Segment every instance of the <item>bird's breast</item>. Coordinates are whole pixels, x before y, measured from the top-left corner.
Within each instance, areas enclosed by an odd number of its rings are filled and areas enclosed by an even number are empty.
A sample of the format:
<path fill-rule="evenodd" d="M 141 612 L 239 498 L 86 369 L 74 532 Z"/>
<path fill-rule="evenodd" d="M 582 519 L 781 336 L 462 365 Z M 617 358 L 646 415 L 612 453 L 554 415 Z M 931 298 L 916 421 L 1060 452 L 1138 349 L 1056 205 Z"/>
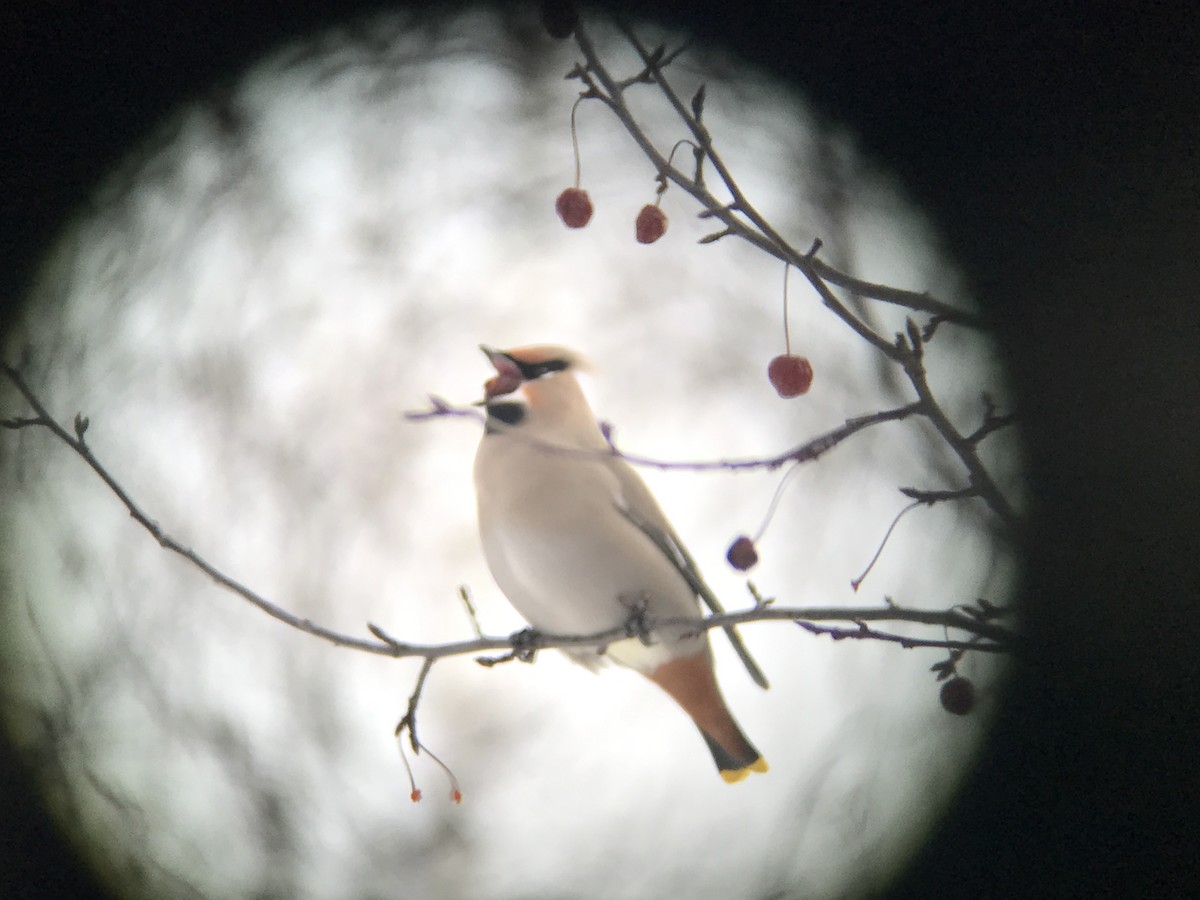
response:
<path fill-rule="evenodd" d="M 650 540 L 620 512 L 620 484 L 604 462 L 548 453 L 530 453 L 509 439 L 510 446 L 487 446 L 500 435 L 485 438 L 475 465 L 480 532 L 485 555 L 496 582 L 517 611 L 537 630 L 559 634 L 592 634 L 623 625 L 640 609 L 649 617 L 695 616 L 698 609 L 696 598 L 674 566 Z"/>

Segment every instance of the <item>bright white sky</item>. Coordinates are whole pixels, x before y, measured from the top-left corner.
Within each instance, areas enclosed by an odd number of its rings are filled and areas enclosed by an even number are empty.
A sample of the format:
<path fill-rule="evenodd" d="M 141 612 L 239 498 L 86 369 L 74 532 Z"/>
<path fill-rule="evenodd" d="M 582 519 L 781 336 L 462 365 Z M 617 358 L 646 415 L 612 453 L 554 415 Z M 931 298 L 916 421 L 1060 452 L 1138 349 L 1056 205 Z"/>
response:
<path fill-rule="evenodd" d="M 765 381 L 766 362 L 782 350 L 780 265 L 735 242 L 695 243 L 710 227 L 677 188 L 663 198 L 671 229 L 655 246 L 634 243 L 633 217 L 655 195 L 652 169 L 598 102 L 578 110 L 584 182 L 597 208 L 587 229 L 568 232 L 553 214 L 554 196 L 574 178 L 568 119 L 577 88 L 561 76 L 575 60 L 571 43 L 541 42 L 544 58 L 511 43 L 497 21 L 479 14 L 426 34 L 393 17 L 370 24 L 375 42 L 329 34 L 265 60 L 233 92 L 233 131 L 206 107 L 184 109 L 96 195 L 46 267 L 40 318 L 28 322 L 35 385 L 63 421 L 84 410 L 94 451 L 164 529 L 291 611 L 364 636 L 367 620 L 411 641 L 459 640 L 471 634 L 456 588 L 469 585 L 488 633 L 522 627 L 489 578 L 475 537 L 470 468 L 479 429 L 467 421 L 405 422 L 429 392 L 469 403 L 489 373 L 477 344 L 569 343 L 597 361 L 592 403 L 628 450 L 675 459 L 772 454 L 861 414 L 906 401 L 869 351 L 792 275 L 792 341 L 817 372 L 811 394 L 785 403 Z M 945 653 L 816 638 L 778 622 L 743 629 L 773 688 L 759 691 L 717 638 L 718 675 L 738 720 L 772 765 L 770 775 L 725 786 L 688 720 L 644 680 L 613 668 L 596 677 L 554 654 L 488 671 L 463 657 L 435 667 L 421 708 L 420 735 L 457 773 L 466 801 L 455 807 L 440 771 L 423 756 L 413 763 L 426 800 L 414 806 L 392 734 L 419 666 L 331 647 L 272 621 L 157 547 L 82 463 L 43 432 L 2 438 L 3 570 L 18 601 L 7 612 L 8 719 L 19 741 L 46 745 L 38 708 L 48 708 L 63 731 L 53 747 L 65 775 L 48 795 L 125 887 L 154 896 L 242 896 L 273 890 L 290 897 L 663 897 L 854 896 L 877 888 L 947 802 L 987 727 L 993 667 L 973 658 L 963 668 L 984 689 L 980 714 L 960 720 L 941 711 L 929 667 Z M 859 595 L 849 589 L 905 501 L 896 486 L 944 487 L 946 466 L 927 429 L 909 423 L 874 428 L 793 477 L 761 546 L 755 584 L 787 605 L 898 603 L 939 608 L 981 597 L 1005 602 L 1014 564 L 971 511 L 944 505 L 906 517 Z M 933 229 L 844 134 L 735 61 L 709 82 L 706 122 L 747 194 L 801 247 L 823 235 L 828 256 L 866 277 L 967 303 L 955 268 L 937 255 Z M 780 476 L 645 472 L 645 476 L 726 605 L 749 604 L 745 581 L 722 560 L 731 538 L 756 530 Z M 944 326 L 929 351 L 934 385 L 964 426 L 979 416 L 981 390 L 1003 402 L 1006 388 L 987 345 Z M 636 99 L 662 149 L 684 134 L 648 86 Z M 999 436 L 988 448 L 1004 484 L 1017 478 L 1015 448 Z M 703 48 L 672 69 L 686 96 L 702 79 Z M 633 72 L 630 56 L 601 29 L 596 36 L 619 75 Z M 847 205 L 821 208 L 838 178 Z M 895 331 L 904 318 L 888 309 L 876 321 Z M 4 416 L 24 412 L 4 393 Z"/>

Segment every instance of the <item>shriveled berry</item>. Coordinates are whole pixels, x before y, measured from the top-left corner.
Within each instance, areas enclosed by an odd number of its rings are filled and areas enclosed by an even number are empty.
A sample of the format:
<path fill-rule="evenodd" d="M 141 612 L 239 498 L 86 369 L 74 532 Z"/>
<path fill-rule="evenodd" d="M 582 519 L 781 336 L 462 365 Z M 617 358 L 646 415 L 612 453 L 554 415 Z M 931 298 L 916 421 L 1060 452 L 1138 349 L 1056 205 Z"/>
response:
<path fill-rule="evenodd" d="M 975 703 L 975 693 L 973 684 L 968 679 L 956 676 L 945 682 L 940 691 L 940 702 L 944 709 L 949 713 L 960 716 L 965 716 L 971 712 Z"/>
<path fill-rule="evenodd" d="M 659 207 L 648 204 L 640 210 L 636 220 L 636 238 L 638 242 L 645 244 L 654 243 L 664 234 L 667 228 L 668 221 L 666 216 Z"/>
<path fill-rule="evenodd" d="M 813 378 L 813 369 L 807 358 L 789 354 L 776 356 L 769 364 L 768 373 L 770 381 L 780 396 L 786 398 L 792 398 L 806 393 L 811 386 Z"/>
<path fill-rule="evenodd" d="M 579 188 L 572 187 L 564 190 L 556 199 L 555 208 L 557 213 L 567 227 L 575 229 L 582 228 L 589 222 L 593 212 L 593 207 L 587 192 Z"/>
<path fill-rule="evenodd" d="M 578 21 L 578 14 L 574 3 L 569 0 L 543 0 L 541 7 L 541 19 L 543 26 L 550 35 L 557 39 L 569 38 L 574 31 Z"/>
<path fill-rule="evenodd" d="M 738 537 L 731 545 L 727 553 L 727 559 L 731 566 L 740 571 L 746 571 L 753 567 L 758 561 L 758 555 L 753 542 L 749 537 L 743 535 Z"/>

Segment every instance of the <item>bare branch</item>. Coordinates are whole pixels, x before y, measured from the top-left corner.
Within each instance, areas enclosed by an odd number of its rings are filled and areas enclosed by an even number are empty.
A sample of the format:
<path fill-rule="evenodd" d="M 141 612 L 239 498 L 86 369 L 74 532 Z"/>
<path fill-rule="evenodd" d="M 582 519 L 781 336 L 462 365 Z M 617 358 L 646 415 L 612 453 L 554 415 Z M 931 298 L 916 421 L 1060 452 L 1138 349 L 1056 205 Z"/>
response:
<path fill-rule="evenodd" d="M 703 578 L 691 555 L 681 541 L 669 530 L 665 533 L 630 507 L 618 507 L 618 511 L 647 536 L 673 565 L 688 584 L 695 595 L 702 600 L 713 614 L 722 614 L 725 610 L 719 600 Z M 765 691 L 769 686 L 767 680 L 734 627 L 726 625 L 724 632 L 754 682 Z"/>
<path fill-rule="evenodd" d="M 964 437 L 957 432 L 929 389 L 921 357 L 923 344 L 939 323 L 948 322 L 979 328 L 985 324 L 979 316 L 932 299 L 927 293 L 910 292 L 866 282 L 839 272 L 816 258 L 817 242 L 806 254 L 794 247 L 753 207 L 714 146 L 707 128 L 700 122 L 701 103 L 686 104 L 664 75 L 661 50 L 648 50 L 629 26 L 618 22 L 618 27 L 641 59 L 646 77 L 634 81 L 652 81 L 697 143 L 697 158 L 708 158 L 733 201 L 718 200 L 698 178 L 690 178 L 664 158 L 625 103 L 624 92 L 632 83 L 619 82 L 609 73 L 584 27 L 576 27 L 575 38 L 587 64 L 575 68 L 592 93 L 602 98 L 662 177 L 670 180 L 702 204 L 703 215 L 718 219 L 725 227 L 701 239 L 704 244 L 735 235 L 780 260 L 795 266 L 805 276 L 824 304 L 849 327 L 893 363 L 903 368 L 916 393 L 920 410 L 962 462 L 974 490 L 1011 531 L 1019 525 L 1019 518 L 975 453 L 975 444 L 988 430 Z M 923 331 L 910 321 L 907 340 L 888 341 L 842 303 L 829 287 L 832 283 L 857 295 L 903 306 L 934 316 Z"/>
<path fill-rule="evenodd" d="M 366 625 L 376 641 L 337 632 L 289 612 L 233 578 L 170 536 L 136 503 L 94 455 L 85 442 L 57 424 L 14 367 L 0 363 L 0 370 L 17 388 L 38 415 L 26 422 L 45 427 L 89 464 L 135 519 L 161 546 L 184 558 L 216 583 L 286 625 L 339 646 L 395 658 L 423 658 L 427 663 L 446 657 L 504 651 L 518 659 L 530 659 L 541 649 L 595 647 L 601 653 L 608 644 L 630 637 L 629 623 L 590 635 L 553 635 L 526 629 L 507 636 L 483 636 L 478 630 L 475 639 L 437 644 L 418 644 L 396 639 L 374 623 Z M 905 621 L 957 629 L 1015 649 L 1018 641 L 1015 633 L 974 612 L 969 614 L 959 609 L 929 610 L 900 607 L 890 603 L 878 608 L 804 607 L 778 607 L 755 594 L 755 605 L 750 609 L 691 618 L 641 619 L 638 624 L 641 631 L 650 635 L 658 628 L 685 626 L 698 632 L 761 621 Z M 915 411 L 909 406 L 848 421 L 845 425 L 780 457 L 780 461 L 812 459 L 850 435 L 873 423 L 906 417 Z M 460 410 L 434 398 L 435 415 L 479 415 L 478 410 Z M 772 466 L 769 460 L 754 462 L 755 466 Z"/>
<path fill-rule="evenodd" d="M 705 235 L 698 239 L 697 244 L 710 244 L 715 242 L 734 233 L 729 227 L 722 230 Z"/>
<path fill-rule="evenodd" d="M 447 416 L 469 418 L 474 419 L 482 424 L 485 420 L 485 416 L 478 406 L 466 407 L 457 407 L 440 397 L 432 394 L 428 396 L 431 409 L 423 410 L 406 411 L 403 416 L 410 421 L 420 421 Z"/>
<path fill-rule="evenodd" d="M 417 730 L 417 710 L 425 684 L 435 662 L 435 658 L 426 658 L 421 668 L 413 691 L 410 696 L 406 712 L 396 726 L 394 733 L 398 740 L 402 740 L 403 731 L 407 730 L 411 748 L 416 756 L 423 752 L 432 759 L 447 777 L 451 788 L 450 797 L 456 803 L 462 803 L 462 793 L 456 776 L 446 763 L 442 760 L 420 740 Z M 417 788 L 413 772 L 401 744 L 400 749 L 401 755 L 411 786 L 411 799 L 415 802 L 420 802 L 423 793 Z"/>
<path fill-rule="evenodd" d="M 595 450 L 551 443 L 516 429 L 508 431 L 512 436 L 552 453 L 586 459 L 616 456 L 632 465 L 665 470 L 708 471 L 722 470 L 741 471 L 757 469 L 773 470 L 789 463 L 803 463 L 813 461 L 855 434 L 873 425 L 900 420 L 923 413 L 921 403 L 912 404 L 855 417 L 828 432 L 782 452 L 767 457 L 692 461 L 665 460 L 623 451 L 616 446 L 613 428 L 607 423 L 599 424 L 609 446 L 608 450 Z M 482 422 L 485 416 L 476 408 L 455 407 L 435 396 L 430 396 L 431 409 L 405 412 L 405 417 L 412 421 L 423 421 L 443 417 L 472 418 Z"/>
<path fill-rule="evenodd" d="M 991 509 L 1011 531 L 1015 532 L 1019 525 L 1019 518 L 1016 512 L 994 482 L 991 475 L 979 457 L 975 443 L 960 434 L 937 402 L 928 383 L 924 366 L 918 355 L 909 352 L 904 363 L 904 370 L 922 405 L 924 414 L 966 468 L 970 485 Z"/>
<path fill-rule="evenodd" d="M 989 415 L 975 431 L 965 437 L 966 441 L 971 444 L 978 444 L 983 438 L 996 431 L 1014 424 L 1017 420 L 1016 414 L 1006 415 Z"/>
<path fill-rule="evenodd" d="M 671 179 L 711 211 L 721 210 L 727 215 L 737 208 L 746 211 L 755 229 L 749 228 L 724 216 L 718 216 L 735 234 L 783 261 L 792 261 L 799 255 L 749 204 L 726 167 L 715 154 L 710 135 L 700 120 L 700 111 L 686 107 L 661 73 L 664 64 L 652 65 L 652 55 L 640 42 L 628 26 L 619 26 L 647 67 L 642 71 L 652 76 L 616 81 L 600 59 L 584 28 L 576 28 L 575 38 L 588 64 L 572 70 L 573 78 L 585 71 L 589 73 L 588 86 L 610 107 L 645 154 L 663 171 L 662 158 L 624 102 L 623 91 L 634 84 L 657 83 L 681 119 L 695 135 L 699 145 L 697 156 L 702 152 L 711 158 L 723 182 L 735 199 L 732 204 L 724 204 L 707 191 L 700 179 L 689 179 L 677 170 L 669 169 Z M 822 279 L 861 296 L 935 315 L 941 320 L 972 328 L 986 327 L 986 321 L 977 314 L 933 298 L 926 292 L 909 291 L 872 283 L 846 274 L 809 254 L 802 254 L 809 259 L 809 268 L 799 267 L 807 276 Z"/>
<path fill-rule="evenodd" d="M 432 657 L 426 657 L 420 671 L 413 691 L 409 699 L 406 712 L 396 726 L 394 733 L 398 738 L 404 730 L 408 731 L 411 746 L 414 752 L 420 754 L 421 746 L 417 735 L 416 718 L 417 709 L 424 686 L 436 659 Z"/>
<path fill-rule="evenodd" d="M 924 490 L 908 487 L 899 488 L 901 493 L 921 504 L 930 505 L 941 502 L 976 497 L 980 496 L 978 490 L 972 487 L 959 489 L 943 490 Z"/>
<path fill-rule="evenodd" d="M 161 546 L 181 556 L 224 588 L 240 596 L 266 613 L 290 626 L 335 644 L 384 655 L 396 655 L 388 645 L 338 633 L 289 612 L 274 604 L 250 588 L 227 575 L 165 532 L 155 521 L 148 516 L 98 460 L 82 437 L 74 437 L 55 421 L 15 369 L 6 364 L 0 364 L 0 369 L 17 388 L 39 416 L 30 423 L 44 426 L 85 461 L 125 506 L 132 518 L 154 537 Z"/>
<path fill-rule="evenodd" d="M 477 611 L 471 598 L 470 592 L 466 585 L 459 585 L 459 595 L 465 607 L 474 632 L 477 638 L 483 638 L 483 632 L 479 622 Z"/>
<path fill-rule="evenodd" d="M 854 277 L 835 268 L 822 260 L 813 253 L 810 257 L 814 272 L 826 281 L 862 297 L 876 300 L 932 315 L 937 323 L 948 322 L 977 329 L 988 328 L 988 321 L 979 314 L 958 308 L 932 297 L 926 292 L 911 291 L 871 282 Z M 931 331 L 924 336 L 927 341 L 932 335 Z"/>
<path fill-rule="evenodd" d="M 803 273 L 821 297 L 824 304 L 878 350 L 893 359 L 898 358 L 891 345 L 846 308 L 830 290 L 825 282 L 814 270 L 811 258 L 791 246 L 749 202 L 714 147 L 708 131 L 688 109 L 662 73 L 652 52 L 648 51 L 628 26 L 618 25 L 626 38 L 639 55 L 678 117 L 688 127 L 716 170 L 738 209 L 747 216 L 756 231 L 747 228 L 727 212 L 717 216 L 732 230 L 749 241 L 752 233 L 763 239 L 762 248 L 783 261 L 792 263 Z M 623 90 L 605 70 L 583 29 L 576 29 L 576 40 L 588 59 L 589 66 L 616 102 L 611 106 L 636 140 L 642 128 L 628 112 L 622 98 L 616 95 Z M 706 206 L 712 208 L 706 199 L 712 196 L 693 181 L 673 179 Z M 638 145 L 658 155 L 647 137 L 642 133 Z"/>
<path fill-rule="evenodd" d="M 971 650 L 994 653 L 1008 652 L 1009 648 L 996 643 L 971 641 L 938 640 L 917 638 L 885 632 L 868 627 L 865 622 L 859 621 L 854 629 L 820 626 L 804 621 L 798 621 L 797 625 L 815 635 L 829 635 L 833 640 L 852 639 L 867 639 L 895 643 L 907 649 L 922 648 L 936 648 L 962 651 Z"/>
<path fill-rule="evenodd" d="M 910 404 L 906 406 L 864 415 L 850 419 L 840 426 L 781 453 L 763 458 L 718 460 L 714 461 L 668 461 L 618 450 L 610 438 L 610 445 L 613 454 L 633 465 L 667 470 L 674 469 L 693 471 L 706 471 L 719 470 L 742 471 L 756 469 L 774 470 L 788 463 L 804 463 L 814 461 L 850 437 L 869 427 L 886 422 L 904 419 L 922 412 L 919 404 Z"/>

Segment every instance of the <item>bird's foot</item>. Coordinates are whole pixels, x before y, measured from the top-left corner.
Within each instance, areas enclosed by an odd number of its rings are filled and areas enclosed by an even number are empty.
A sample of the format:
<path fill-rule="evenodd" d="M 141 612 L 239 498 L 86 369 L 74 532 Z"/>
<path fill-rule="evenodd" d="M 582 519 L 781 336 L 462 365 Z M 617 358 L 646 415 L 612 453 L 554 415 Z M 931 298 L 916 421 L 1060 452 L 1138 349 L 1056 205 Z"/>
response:
<path fill-rule="evenodd" d="M 531 663 L 535 661 L 536 654 L 540 646 L 540 634 L 531 628 L 525 628 L 510 635 L 509 641 L 512 648 L 510 652 L 499 656 L 491 657 L 484 656 L 476 657 L 475 661 L 480 665 L 490 668 L 496 665 L 514 660 L 527 663 Z"/>
<path fill-rule="evenodd" d="M 629 610 L 629 615 L 624 624 L 625 632 L 628 637 L 638 639 L 644 646 L 652 646 L 655 642 L 647 620 L 647 599 L 644 593 L 632 597 L 622 596 L 619 601 Z"/>

